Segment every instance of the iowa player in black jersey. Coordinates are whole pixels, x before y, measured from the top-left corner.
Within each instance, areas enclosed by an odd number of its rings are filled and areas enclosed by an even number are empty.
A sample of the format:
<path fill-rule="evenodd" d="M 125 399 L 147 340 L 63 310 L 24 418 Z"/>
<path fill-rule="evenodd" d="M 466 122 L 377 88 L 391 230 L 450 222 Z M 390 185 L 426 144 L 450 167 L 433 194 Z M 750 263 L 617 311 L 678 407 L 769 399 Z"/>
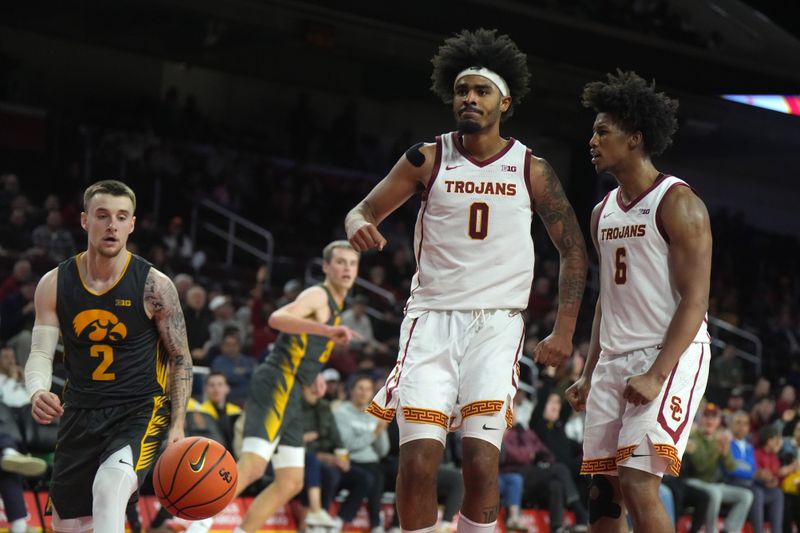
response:
<path fill-rule="evenodd" d="M 127 240 L 134 228 L 135 194 L 126 184 L 108 179 L 86 188 L 81 223 L 88 236 L 88 250 L 65 261 L 41 278 L 35 294 L 36 315 L 31 352 L 25 371 L 33 417 L 41 424 L 49 424 L 61 415 L 50 493 L 54 528 L 57 532 L 82 532 L 123 533 L 126 504 L 153 463 L 165 435 L 170 444 L 183 438 L 185 409 L 192 379 L 192 368 L 183 316 L 176 289 L 169 278 L 126 250 Z M 61 401 L 58 396 L 50 392 L 53 356 L 60 332 L 63 340 L 68 381 Z"/>
<path fill-rule="evenodd" d="M 269 325 L 281 332 L 272 351 L 254 373 L 246 405 L 244 436 L 241 455 L 238 463 L 239 481 L 236 491 L 238 495 L 251 484 L 262 477 L 270 460 L 275 472 L 275 481 L 260 493 L 250 506 L 236 533 L 255 532 L 274 512 L 292 499 L 303 488 L 305 455 L 302 422 L 300 417 L 302 386 L 311 384 L 329 357 L 335 343 L 348 344 L 357 334 L 347 327 L 339 325 L 345 298 L 358 275 L 359 255 L 347 241 L 333 241 L 323 249 L 323 269 L 325 276 L 323 283 L 306 289 L 292 302 L 275 311 L 270 317 Z M 201 533 L 209 530 L 214 520 L 208 519 L 191 524 L 186 533 Z"/>

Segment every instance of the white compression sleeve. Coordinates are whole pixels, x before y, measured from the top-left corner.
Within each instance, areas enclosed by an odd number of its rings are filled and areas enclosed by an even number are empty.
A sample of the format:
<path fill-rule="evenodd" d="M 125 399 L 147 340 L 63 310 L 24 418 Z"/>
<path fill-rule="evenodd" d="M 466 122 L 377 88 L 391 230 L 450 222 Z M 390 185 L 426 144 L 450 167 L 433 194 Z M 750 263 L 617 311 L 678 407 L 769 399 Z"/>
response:
<path fill-rule="evenodd" d="M 59 335 L 59 328 L 54 326 L 38 325 L 33 327 L 31 345 L 31 351 L 25 367 L 25 377 L 26 387 L 29 397 L 39 390 L 49 391 L 52 383 L 53 361 Z"/>

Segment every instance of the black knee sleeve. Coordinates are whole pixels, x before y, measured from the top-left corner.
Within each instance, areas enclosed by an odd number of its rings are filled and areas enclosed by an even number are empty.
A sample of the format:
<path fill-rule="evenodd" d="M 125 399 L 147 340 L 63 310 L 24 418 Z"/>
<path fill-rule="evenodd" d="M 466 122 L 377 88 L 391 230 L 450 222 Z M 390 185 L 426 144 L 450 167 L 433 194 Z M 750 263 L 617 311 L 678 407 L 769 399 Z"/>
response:
<path fill-rule="evenodd" d="M 606 476 L 600 475 L 594 475 L 590 484 L 589 497 L 589 513 L 590 525 L 603 518 L 620 519 L 622 508 L 618 503 L 614 501 L 614 490 L 613 486 Z"/>

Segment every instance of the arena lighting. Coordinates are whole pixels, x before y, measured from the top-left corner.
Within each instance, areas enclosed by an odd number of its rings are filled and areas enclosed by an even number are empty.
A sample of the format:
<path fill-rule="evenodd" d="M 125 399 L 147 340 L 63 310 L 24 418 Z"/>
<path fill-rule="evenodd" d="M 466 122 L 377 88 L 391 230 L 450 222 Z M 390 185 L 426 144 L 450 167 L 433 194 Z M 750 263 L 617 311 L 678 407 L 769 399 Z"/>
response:
<path fill-rule="evenodd" d="M 780 112 L 787 114 L 800 115 L 800 95 L 722 95 L 723 98 L 729 100 L 753 106 Z"/>

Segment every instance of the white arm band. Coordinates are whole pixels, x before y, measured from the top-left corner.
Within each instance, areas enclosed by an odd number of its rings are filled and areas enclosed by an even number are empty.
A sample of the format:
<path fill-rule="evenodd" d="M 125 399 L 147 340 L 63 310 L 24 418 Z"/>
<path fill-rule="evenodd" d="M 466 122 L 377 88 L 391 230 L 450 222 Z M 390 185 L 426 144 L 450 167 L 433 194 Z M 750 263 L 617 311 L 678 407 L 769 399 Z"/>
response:
<path fill-rule="evenodd" d="M 54 326 L 38 325 L 33 327 L 32 332 L 31 351 L 25 367 L 25 377 L 26 387 L 29 397 L 40 390 L 49 391 L 52 383 L 53 361 L 55 352 L 59 337 L 59 328 Z"/>

